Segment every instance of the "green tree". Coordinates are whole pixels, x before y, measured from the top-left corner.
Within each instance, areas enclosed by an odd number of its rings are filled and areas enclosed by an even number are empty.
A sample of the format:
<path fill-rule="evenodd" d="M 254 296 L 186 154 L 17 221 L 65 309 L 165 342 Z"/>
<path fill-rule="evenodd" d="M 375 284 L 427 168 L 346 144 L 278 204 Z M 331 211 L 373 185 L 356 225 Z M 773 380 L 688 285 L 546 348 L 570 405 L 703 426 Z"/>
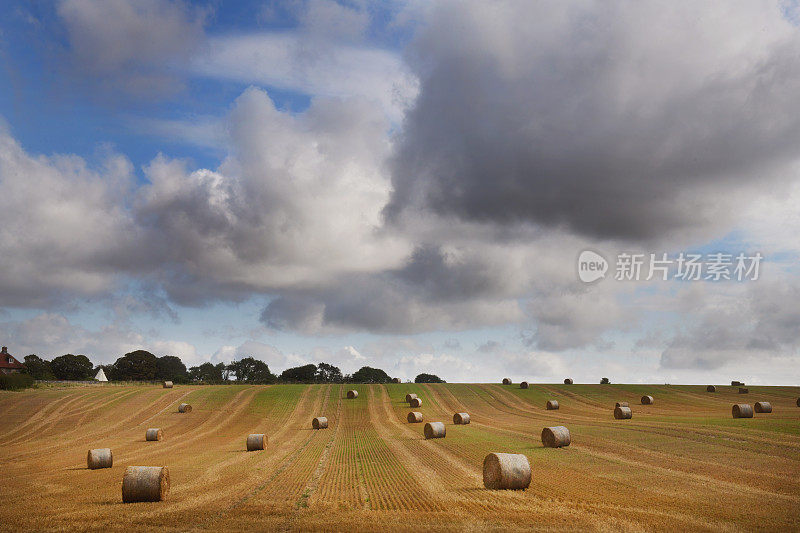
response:
<path fill-rule="evenodd" d="M 55 380 L 56 378 L 52 370 L 51 363 L 48 361 L 42 359 L 34 354 L 32 354 L 24 357 L 24 363 L 26 366 L 24 372 L 30 375 L 37 380 Z"/>
<path fill-rule="evenodd" d="M 605 377 L 603 377 L 600 382 L 600 384 L 610 384 L 610 382 L 609 378 Z"/>
<path fill-rule="evenodd" d="M 53 373 L 58 380 L 87 380 L 93 377 L 92 375 L 93 365 L 89 359 L 84 355 L 65 354 L 52 360 L 50 364 Z"/>
<path fill-rule="evenodd" d="M 216 366 L 208 362 L 207 362 L 189 369 L 189 379 L 193 382 L 199 382 L 209 384 L 223 383 L 223 377 L 221 365 L 224 367 L 224 363 Z"/>
<path fill-rule="evenodd" d="M 144 350 L 136 350 L 136 351 L 128 353 L 118 359 L 114 364 L 113 379 L 127 381 L 152 381 L 156 380 L 158 369 L 158 364 L 157 357 L 153 354 Z M 111 376 L 107 376 L 111 380 Z"/>
<path fill-rule="evenodd" d="M 322 383 L 343 383 L 343 376 L 340 369 L 338 367 L 323 362 L 318 365 L 315 378 L 316 381 Z"/>
<path fill-rule="evenodd" d="M 312 383 L 315 381 L 317 368 L 315 364 L 309 364 L 303 366 L 295 367 L 284 370 L 280 376 L 280 380 L 283 382 L 304 383 Z"/>
<path fill-rule="evenodd" d="M 236 377 L 236 382 L 243 382 L 260 384 L 273 383 L 276 378 L 271 372 L 267 364 L 260 360 L 250 357 L 246 357 L 228 364 L 226 369 Z"/>
<path fill-rule="evenodd" d="M 187 383 L 189 378 L 187 368 L 180 358 L 173 356 L 165 356 L 157 358 L 157 366 L 156 379 L 160 381 L 172 381 L 175 383 Z"/>
<path fill-rule="evenodd" d="M 422 373 L 415 377 L 415 383 L 446 383 L 444 380 L 433 374 Z"/>
<path fill-rule="evenodd" d="M 364 366 L 354 373 L 351 378 L 354 383 L 390 383 L 392 380 L 390 376 L 383 370 Z"/>

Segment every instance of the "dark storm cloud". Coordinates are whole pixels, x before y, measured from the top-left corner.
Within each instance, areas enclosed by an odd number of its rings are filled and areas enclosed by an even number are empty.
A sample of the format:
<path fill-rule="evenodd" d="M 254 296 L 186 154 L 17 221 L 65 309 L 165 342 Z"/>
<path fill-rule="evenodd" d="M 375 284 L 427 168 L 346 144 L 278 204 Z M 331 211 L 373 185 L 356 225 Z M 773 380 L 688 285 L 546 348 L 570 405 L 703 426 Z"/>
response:
<path fill-rule="evenodd" d="M 408 53 L 409 62 L 420 80 L 420 94 L 407 116 L 393 168 L 394 195 L 385 212 L 395 222 L 407 211 L 427 210 L 465 220 L 510 225 L 522 222 L 563 228 L 594 238 L 651 239 L 722 217 L 740 191 L 776 172 L 800 154 L 800 116 L 793 111 L 800 88 L 800 32 L 784 18 L 779 5 L 748 2 L 595 3 L 441 2 Z"/>

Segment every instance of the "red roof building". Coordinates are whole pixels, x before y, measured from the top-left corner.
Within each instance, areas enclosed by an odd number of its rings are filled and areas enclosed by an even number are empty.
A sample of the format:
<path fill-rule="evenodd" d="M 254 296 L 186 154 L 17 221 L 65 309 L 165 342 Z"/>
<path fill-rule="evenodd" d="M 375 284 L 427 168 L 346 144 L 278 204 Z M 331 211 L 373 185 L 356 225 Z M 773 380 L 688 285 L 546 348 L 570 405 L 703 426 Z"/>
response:
<path fill-rule="evenodd" d="M 0 373 L 9 374 L 14 372 L 18 372 L 25 368 L 25 365 L 19 361 L 7 352 L 7 347 L 3 346 L 0 352 Z"/>

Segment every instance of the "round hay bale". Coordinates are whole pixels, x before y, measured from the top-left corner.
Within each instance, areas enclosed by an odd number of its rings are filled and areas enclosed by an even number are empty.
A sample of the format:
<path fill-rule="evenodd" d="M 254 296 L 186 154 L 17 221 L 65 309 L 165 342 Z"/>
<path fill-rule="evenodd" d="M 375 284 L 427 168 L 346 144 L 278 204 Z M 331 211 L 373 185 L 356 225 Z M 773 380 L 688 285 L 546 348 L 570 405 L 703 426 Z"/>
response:
<path fill-rule="evenodd" d="M 753 409 L 751 405 L 747 404 L 734 404 L 732 407 L 732 414 L 733 418 L 753 418 Z"/>
<path fill-rule="evenodd" d="M 510 385 L 512 383 L 510 378 L 503 378 L 502 383 L 504 385 Z"/>
<path fill-rule="evenodd" d="M 407 393 L 405 399 L 405 400 L 407 403 L 411 403 L 411 401 L 413 398 L 417 398 L 417 394 L 413 393 Z"/>
<path fill-rule="evenodd" d="M 422 404 L 422 399 L 417 397 L 413 398 L 412 398 L 410 402 L 409 401 L 411 407 L 419 408 Z"/>
<path fill-rule="evenodd" d="M 110 448 L 105 448 L 101 449 L 92 449 L 87 451 L 87 465 L 88 469 L 94 469 L 111 468 L 113 465 L 113 454 Z"/>
<path fill-rule="evenodd" d="M 455 413 L 453 416 L 453 423 L 457 425 L 465 425 L 470 424 L 470 415 L 467 413 Z"/>
<path fill-rule="evenodd" d="M 430 422 L 425 424 L 424 429 L 424 433 L 425 439 L 444 438 L 446 434 L 446 429 L 444 423 L 440 422 Z"/>
<path fill-rule="evenodd" d="M 483 465 L 483 479 L 485 488 L 492 490 L 508 489 L 511 490 L 523 490 L 529 487 L 531 480 L 531 468 L 528 458 L 522 454 L 498 453 L 490 453 L 485 457 Z"/>
<path fill-rule="evenodd" d="M 146 441 L 161 441 L 163 437 L 162 429 L 158 428 L 150 428 L 146 430 Z"/>
<path fill-rule="evenodd" d="M 421 412 L 413 411 L 408 413 L 407 419 L 409 423 L 421 423 L 423 420 L 423 416 Z"/>
<path fill-rule="evenodd" d="M 761 401 L 754 404 L 754 409 L 756 413 L 772 413 L 772 407 L 770 402 Z"/>
<path fill-rule="evenodd" d="M 641 397 L 641 404 L 644 405 L 651 405 L 654 403 L 654 399 L 652 396 L 646 395 Z"/>
<path fill-rule="evenodd" d="M 402 383 L 402 382 L 401 378 L 396 378 L 398 377 L 394 378 L 393 379 L 393 383 L 398 384 Z"/>
<path fill-rule="evenodd" d="M 749 393 L 749 389 L 747 388 L 739 388 L 738 393 L 741 394 L 745 394 Z"/>
<path fill-rule="evenodd" d="M 529 385 L 527 381 L 522 381 L 520 384 L 520 388 L 523 389 L 528 389 Z"/>
<path fill-rule="evenodd" d="M 264 450 L 268 441 L 268 437 L 264 434 L 251 434 L 247 436 L 246 445 L 247 452 L 251 451 Z"/>
<path fill-rule="evenodd" d="M 615 407 L 614 412 L 614 419 L 632 419 L 632 412 L 630 408 L 625 406 L 618 406 L 620 407 Z"/>
<path fill-rule="evenodd" d="M 706 389 L 707 391 L 708 392 L 712 392 L 710 393 L 716 392 L 716 387 L 713 385 L 708 385 Z"/>
<path fill-rule="evenodd" d="M 173 388 L 173 382 L 171 381 L 164 381 L 163 384 L 163 388 Z"/>
<path fill-rule="evenodd" d="M 618 407 L 629 407 L 629 403 L 625 401 L 621 401 L 623 402 L 616 402 L 615 404 L 615 408 Z"/>
<path fill-rule="evenodd" d="M 549 410 L 558 410 L 559 408 L 559 404 L 557 400 L 548 400 L 546 403 L 546 409 Z"/>
<path fill-rule="evenodd" d="M 573 384 L 573 380 L 571 378 L 567 378 L 565 379 L 564 380 L 564 384 L 569 385 Z"/>
<path fill-rule="evenodd" d="M 168 467 L 128 466 L 124 473 L 122 488 L 122 498 L 124 503 L 137 502 L 153 502 L 165 500 L 170 487 L 170 479 Z"/>
<path fill-rule="evenodd" d="M 558 426 L 554 427 L 544 427 L 541 434 L 541 439 L 544 446 L 554 448 L 569 446 L 571 442 L 571 438 L 569 430 L 564 426 Z"/>
<path fill-rule="evenodd" d="M 319 430 L 320 429 L 324 429 L 328 428 L 328 421 L 326 417 L 315 417 L 312 421 L 312 425 L 313 429 Z"/>
<path fill-rule="evenodd" d="M 192 407 L 190 404 L 186 403 L 181 403 L 179 406 L 179 413 L 188 413 L 192 412 Z"/>
<path fill-rule="evenodd" d="M 358 391 L 356 390 L 349 390 L 347 393 L 347 398 L 350 399 L 354 399 L 358 397 Z"/>

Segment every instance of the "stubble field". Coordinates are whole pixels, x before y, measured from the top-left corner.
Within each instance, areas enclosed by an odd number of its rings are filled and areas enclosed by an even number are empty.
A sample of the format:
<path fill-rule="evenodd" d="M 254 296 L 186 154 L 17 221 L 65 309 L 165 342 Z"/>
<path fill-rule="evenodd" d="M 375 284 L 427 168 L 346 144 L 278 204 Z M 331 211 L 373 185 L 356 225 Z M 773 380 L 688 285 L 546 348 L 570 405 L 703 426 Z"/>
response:
<path fill-rule="evenodd" d="M 800 530 L 800 407 L 796 407 L 799 387 L 752 387 L 746 396 L 725 385 L 710 393 L 700 386 L 598 385 L 532 385 L 530 389 L 490 384 L 374 385 L 176 386 L 172 388 L 104 385 L 45 389 L 0 394 L 0 530 L 307 530 L 487 530 L 499 529 L 638 531 L 643 530 Z M 534 476 L 527 491 L 490 491 L 483 488 L 481 466 L 488 452 L 523 453 L 529 458 Z M 169 466 L 172 487 L 164 502 L 123 504 L 120 496 L 123 472 L 127 465 Z M 425 421 L 445 421 L 447 438 L 424 441 L 421 424 L 407 424 L 406 392 L 415 392 L 422 398 Z M 573 444 L 563 449 L 544 449 L 539 438 L 543 426 L 565 425 L 570 429 Z M 751 419 L 732 419 L 731 404 L 771 401 L 774 411 Z M 88 448 L 112 448 L 114 468 L 91 471 L 85 467 Z M 245 452 L 245 439 L 249 433 L 266 433 L 270 440 L 265 451 Z M 613 420 L 614 401 L 630 401 L 633 419 Z M 330 428 L 319 432 L 310 429 L 313 416 L 328 416 Z M 164 440 L 145 443 L 146 428 L 162 427 Z M 473 421 L 467 426 L 452 425 L 454 412 L 469 412 Z M 182 401 L 192 404 L 193 412 L 179 415 L 177 407 Z M 655 396 L 655 405 L 645 406 L 638 402 L 642 394 Z M 544 410 L 547 399 L 559 400 L 559 411 Z M 357 400 L 344 399 L 349 387 L 360 391 Z"/>

